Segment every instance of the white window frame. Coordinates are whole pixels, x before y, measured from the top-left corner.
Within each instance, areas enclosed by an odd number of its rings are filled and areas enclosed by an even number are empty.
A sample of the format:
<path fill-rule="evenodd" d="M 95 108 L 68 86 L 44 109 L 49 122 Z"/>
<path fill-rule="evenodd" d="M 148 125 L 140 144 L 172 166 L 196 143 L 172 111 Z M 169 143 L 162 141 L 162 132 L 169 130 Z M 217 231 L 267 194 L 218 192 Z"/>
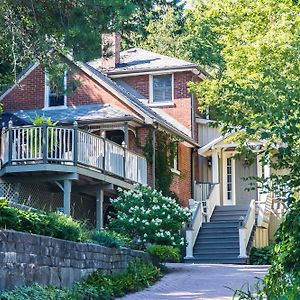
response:
<path fill-rule="evenodd" d="M 235 179 L 236 175 L 235 172 L 236 172 L 235 167 L 235 162 L 234 153 L 232 152 L 225 152 L 224 150 L 222 160 L 223 158 L 223 205 L 236 205 L 236 188 Z M 227 190 L 227 183 L 228 185 L 227 178 L 227 159 L 231 159 L 232 160 L 231 165 L 231 173 L 232 171 L 231 177 L 231 181 L 232 189 L 231 193 L 232 199 L 230 200 L 228 199 Z"/>
<path fill-rule="evenodd" d="M 171 169 L 172 172 L 178 175 L 180 175 L 180 172 L 178 168 L 179 166 L 179 144 L 177 144 L 177 152 L 175 158 L 174 156 L 173 167 Z"/>
<path fill-rule="evenodd" d="M 152 107 L 159 106 L 167 106 L 174 105 L 174 73 L 159 73 L 157 74 L 153 74 L 149 75 L 149 100 L 150 106 L 154 106 Z M 172 97 L 171 101 L 165 102 L 167 101 L 158 101 L 154 102 L 153 99 L 153 77 L 156 76 L 160 76 L 163 75 L 171 75 L 172 93 Z"/>
<path fill-rule="evenodd" d="M 65 93 L 64 98 L 64 105 L 56 106 L 49 106 L 49 101 L 50 87 L 48 83 L 49 81 L 49 76 L 48 72 L 45 71 L 45 86 L 44 103 L 44 109 L 50 110 L 53 109 L 62 109 L 67 108 L 67 96 Z M 67 71 L 65 71 L 64 74 L 64 90 L 68 89 L 67 88 Z"/>

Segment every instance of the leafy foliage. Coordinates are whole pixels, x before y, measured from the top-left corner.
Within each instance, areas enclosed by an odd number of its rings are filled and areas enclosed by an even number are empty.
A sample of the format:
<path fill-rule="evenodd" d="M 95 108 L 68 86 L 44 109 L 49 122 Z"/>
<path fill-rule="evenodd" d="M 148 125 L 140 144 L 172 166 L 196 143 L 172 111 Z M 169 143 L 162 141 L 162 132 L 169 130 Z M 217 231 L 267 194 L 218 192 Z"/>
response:
<path fill-rule="evenodd" d="M 128 246 L 130 243 L 130 239 L 123 236 L 117 233 L 111 232 L 112 231 L 93 230 L 90 234 L 90 238 L 92 242 L 108 247 L 113 248 L 119 248 L 122 246 Z"/>
<path fill-rule="evenodd" d="M 29 287 L 20 287 L 8 292 L 0 292 L 0 300 L 27 300 L 31 299 L 48 300 L 58 300 L 62 299 L 69 300 L 105 300 L 124 295 L 127 293 L 139 290 L 152 284 L 161 276 L 160 271 L 158 268 L 146 263 L 138 262 L 132 262 L 129 266 L 127 271 L 123 273 L 114 275 L 104 275 L 100 272 L 96 272 L 91 275 L 85 280 L 76 284 L 74 287 L 68 290 L 64 290 L 52 287 L 43 287 L 37 284 L 35 284 Z"/>
<path fill-rule="evenodd" d="M 271 263 L 273 252 L 273 246 L 269 246 L 261 248 L 257 248 L 253 247 L 251 250 L 250 257 L 250 264 L 257 265 L 270 265 Z"/>
<path fill-rule="evenodd" d="M 6 200 L 0 198 L 0 228 L 10 229 L 49 236 L 74 241 L 80 241 L 86 238 L 86 234 L 84 226 L 80 223 L 60 213 L 47 213 L 39 211 L 25 211 L 9 206 Z"/>
<path fill-rule="evenodd" d="M 120 189 L 119 196 L 111 201 L 117 212 L 115 218 L 111 219 L 110 228 L 122 234 L 128 235 L 137 246 L 141 248 L 145 248 L 146 244 L 151 243 L 166 245 L 178 246 L 183 243 L 183 239 L 180 238 L 179 231 L 190 216 L 189 210 L 178 205 L 175 200 L 168 197 L 163 196 L 162 193 L 152 189 L 148 186 L 144 186 L 136 185 L 134 190 L 125 191 Z"/>
<path fill-rule="evenodd" d="M 171 247 L 173 246 L 162 245 L 158 245 L 152 244 L 154 245 L 150 245 L 147 249 L 147 251 L 153 258 L 155 262 L 157 259 L 160 263 L 165 262 L 179 262 L 180 258 L 179 248 Z"/>

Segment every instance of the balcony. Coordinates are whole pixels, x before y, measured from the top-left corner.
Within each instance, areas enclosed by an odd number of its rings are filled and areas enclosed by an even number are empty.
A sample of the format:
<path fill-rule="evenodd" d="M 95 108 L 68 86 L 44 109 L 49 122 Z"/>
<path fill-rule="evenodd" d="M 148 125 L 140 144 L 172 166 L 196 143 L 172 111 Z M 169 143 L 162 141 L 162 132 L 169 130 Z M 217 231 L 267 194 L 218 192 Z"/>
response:
<path fill-rule="evenodd" d="M 74 167 L 91 171 L 117 178 L 118 180 L 134 183 L 147 184 L 147 161 L 144 157 L 126 148 L 107 139 L 78 128 L 76 123 L 74 126 L 48 126 L 44 124 L 41 126 L 19 126 L 15 127 L 11 125 L 2 131 L 1 140 L 1 175 L 9 173 L 13 171 L 16 172 L 23 170 L 27 172 L 31 170 L 41 171 L 46 170 L 59 171 L 65 171 L 69 168 Z"/>

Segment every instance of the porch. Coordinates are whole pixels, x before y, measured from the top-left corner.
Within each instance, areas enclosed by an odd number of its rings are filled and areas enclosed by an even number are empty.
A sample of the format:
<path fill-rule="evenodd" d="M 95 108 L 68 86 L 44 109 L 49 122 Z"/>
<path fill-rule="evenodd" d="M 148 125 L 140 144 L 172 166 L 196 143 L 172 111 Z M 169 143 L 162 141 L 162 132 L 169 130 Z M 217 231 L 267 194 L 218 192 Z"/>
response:
<path fill-rule="evenodd" d="M 62 211 L 67 215 L 71 214 L 71 194 L 84 195 L 94 199 L 95 203 L 91 206 L 96 212 L 96 224 L 99 228 L 103 227 L 103 213 L 105 201 L 109 203 L 109 197 L 116 194 L 116 186 L 128 189 L 132 188 L 134 183 L 147 184 L 147 161 L 144 157 L 128 149 L 124 142 L 120 145 L 108 139 L 79 128 L 76 122 L 71 126 L 49 126 L 45 124 L 41 126 L 14 126 L 10 123 L 9 127 L 2 130 L 1 141 L 1 166 L 0 175 L 2 183 L 24 185 L 33 183 L 40 184 L 47 183 L 47 189 L 51 193 L 63 192 L 63 206 Z"/>

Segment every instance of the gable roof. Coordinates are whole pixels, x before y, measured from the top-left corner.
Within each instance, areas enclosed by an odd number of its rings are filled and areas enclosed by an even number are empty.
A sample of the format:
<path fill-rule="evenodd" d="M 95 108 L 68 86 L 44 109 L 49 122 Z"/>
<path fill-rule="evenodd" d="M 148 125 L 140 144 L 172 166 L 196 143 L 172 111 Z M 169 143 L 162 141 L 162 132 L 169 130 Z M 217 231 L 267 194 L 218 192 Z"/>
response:
<path fill-rule="evenodd" d="M 43 115 L 47 118 L 50 117 L 52 121 L 62 123 L 73 123 L 75 120 L 79 123 L 86 123 L 112 121 L 136 120 L 138 121 L 137 117 L 125 110 L 113 105 L 104 104 L 95 104 L 91 105 L 83 105 L 71 107 L 60 109 L 42 110 L 44 109 L 18 111 L 14 113 L 15 116 L 24 120 L 31 124 L 31 119 L 34 119 L 36 115 Z"/>
<path fill-rule="evenodd" d="M 149 107 L 141 102 L 137 98 L 124 88 L 119 85 L 107 76 L 89 65 L 85 63 L 74 61 L 70 55 L 66 54 L 64 56 L 71 62 L 75 64 L 81 70 L 111 92 L 118 97 L 118 99 L 127 105 L 138 114 L 140 115 L 143 120 L 146 124 L 150 124 L 157 123 L 161 127 L 169 131 L 178 136 L 186 141 L 191 145 L 199 147 L 199 145 L 192 139 L 190 137 L 167 121 Z M 4 97 L 4 96 L 12 90 L 18 85 L 14 84 L 4 95 L 0 96 L 0 102 Z M 32 72 L 38 64 L 35 64 L 27 71 L 26 76 Z M 23 76 L 18 82 L 25 78 Z"/>
<path fill-rule="evenodd" d="M 120 63 L 114 68 L 106 70 L 102 70 L 104 72 L 111 76 L 115 74 L 141 73 L 166 70 L 170 71 L 187 69 L 193 71 L 198 74 L 199 73 L 205 73 L 196 64 L 186 61 L 172 57 L 163 55 L 139 48 L 133 48 L 120 52 Z M 89 65 L 98 70 L 101 70 L 101 58 L 88 62 Z"/>

